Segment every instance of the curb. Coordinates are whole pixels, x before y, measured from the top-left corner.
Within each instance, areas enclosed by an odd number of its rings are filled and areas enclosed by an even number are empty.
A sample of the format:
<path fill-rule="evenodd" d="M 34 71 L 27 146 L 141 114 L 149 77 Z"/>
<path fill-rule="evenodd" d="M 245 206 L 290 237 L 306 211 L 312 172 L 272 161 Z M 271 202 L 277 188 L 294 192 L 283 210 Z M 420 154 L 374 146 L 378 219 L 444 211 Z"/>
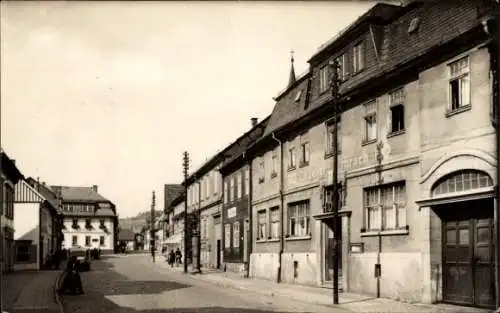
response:
<path fill-rule="evenodd" d="M 64 271 L 61 271 L 61 272 L 57 277 L 54 284 L 53 290 L 55 298 L 55 301 L 58 306 L 59 310 L 60 313 L 65 313 L 64 307 L 61 300 L 59 293 L 59 289 L 62 278 L 64 275 Z"/>

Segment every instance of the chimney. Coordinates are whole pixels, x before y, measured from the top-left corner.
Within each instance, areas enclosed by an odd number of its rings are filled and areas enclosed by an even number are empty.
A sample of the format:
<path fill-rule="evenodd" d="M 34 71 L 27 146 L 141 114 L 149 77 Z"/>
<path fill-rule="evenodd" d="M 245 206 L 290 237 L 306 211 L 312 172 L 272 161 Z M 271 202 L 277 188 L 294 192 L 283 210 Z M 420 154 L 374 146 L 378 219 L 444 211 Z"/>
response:
<path fill-rule="evenodd" d="M 252 127 L 255 127 L 258 123 L 258 118 L 253 117 L 252 119 L 251 117 L 251 123 Z"/>
<path fill-rule="evenodd" d="M 93 191 L 97 193 L 98 191 L 98 186 L 97 185 L 93 185 L 92 188 Z"/>

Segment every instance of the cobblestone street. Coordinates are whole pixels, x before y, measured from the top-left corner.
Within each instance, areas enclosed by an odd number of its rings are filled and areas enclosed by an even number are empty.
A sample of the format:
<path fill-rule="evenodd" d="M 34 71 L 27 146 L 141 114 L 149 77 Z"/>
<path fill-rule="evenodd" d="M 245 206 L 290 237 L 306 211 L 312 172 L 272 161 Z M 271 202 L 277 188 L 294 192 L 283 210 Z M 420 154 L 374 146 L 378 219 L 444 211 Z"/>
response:
<path fill-rule="evenodd" d="M 208 282 L 195 279 L 177 272 L 162 271 L 153 264 L 145 262 L 146 258 L 139 256 L 109 256 L 102 260 L 92 262 L 92 271 L 82 273 L 82 278 L 85 294 L 78 296 L 63 296 L 62 299 L 66 313 L 98 313 L 105 312 L 109 313 L 120 312 L 127 313 L 140 312 L 155 313 L 186 312 L 243 312 L 254 313 L 277 312 L 347 312 L 342 309 L 303 303 L 284 298 L 279 298 L 242 292 L 238 290 L 220 287 Z"/>

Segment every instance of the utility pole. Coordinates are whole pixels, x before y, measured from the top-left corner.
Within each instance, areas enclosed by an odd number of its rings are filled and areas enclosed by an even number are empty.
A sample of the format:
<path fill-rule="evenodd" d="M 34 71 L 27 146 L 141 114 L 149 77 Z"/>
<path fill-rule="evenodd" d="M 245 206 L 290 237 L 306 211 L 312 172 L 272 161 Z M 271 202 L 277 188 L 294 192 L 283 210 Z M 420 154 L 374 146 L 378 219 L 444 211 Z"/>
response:
<path fill-rule="evenodd" d="M 184 188 L 185 198 L 184 205 L 185 203 L 184 210 L 184 264 L 184 273 L 186 274 L 188 273 L 187 258 L 187 248 L 188 240 L 187 236 L 188 218 L 187 196 L 188 186 L 187 181 L 188 177 L 189 165 L 190 162 L 189 157 L 189 153 L 186 151 L 184 151 L 183 156 L 183 164 L 184 184 Z"/>
<path fill-rule="evenodd" d="M 150 242 L 151 248 L 151 253 L 153 260 L 154 263 L 155 261 L 156 239 L 155 222 L 156 222 L 155 209 L 155 191 L 153 191 L 152 194 L 151 213 L 151 224 L 150 233 L 151 238 Z"/>
<path fill-rule="evenodd" d="M 196 183 L 198 187 L 199 192 L 198 193 L 198 199 L 197 212 L 193 212 L 192 235 L 193 233 L 192 240 L 192 249 L 193 253 L 192 258 L 192 262 L 193 266 L 192 270 L 192 274 L 200 274 L 201 272 L 201 212 L 201 190 L 202 186 L 199 180 Z"/>
<path fill-rule="evenodd" d="M 331 72 L 331 77 L 330 84 L 332 101 L 333 117 L 333 123 L 332 146 L 334 154 L 332 158 L 333 162 L 332 173 L 332 198 L 333 220 L 334 243 L 333 252 L 333 304 L 339 304 L 339 261 L 340 227 L 339 210 L 338 206 L 339 202 L 338 185 L 337 181 L 338 171 L 338 116 L 339 94 L 339 79 L 338 74 L 339 66 L 337 59 L 329 61 Z"/>

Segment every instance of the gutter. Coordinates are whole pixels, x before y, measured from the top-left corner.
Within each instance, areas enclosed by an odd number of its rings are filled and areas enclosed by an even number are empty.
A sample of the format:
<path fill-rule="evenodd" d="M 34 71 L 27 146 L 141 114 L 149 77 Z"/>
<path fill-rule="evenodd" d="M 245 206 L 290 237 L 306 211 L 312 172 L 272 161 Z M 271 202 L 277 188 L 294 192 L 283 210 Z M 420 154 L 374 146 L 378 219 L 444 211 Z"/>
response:
<path fill-rule="evenodd" d="M 280 187 L 279 191 L 280 195 L 280 204 L 281 208 L 280 213 L 280 241 L 278 259 L 277 283 L 280 283 L 282 280 L 282 276 L 281 272 L 282 266 L 282 257 L 284 249 L 284 166 L 283 149 L 284 149 L 282 141 L 281 141 L 275 136 L 275 132 L 271 132 L 272 139 L 276 141 L 279 145 L 280 149 Z"/>

